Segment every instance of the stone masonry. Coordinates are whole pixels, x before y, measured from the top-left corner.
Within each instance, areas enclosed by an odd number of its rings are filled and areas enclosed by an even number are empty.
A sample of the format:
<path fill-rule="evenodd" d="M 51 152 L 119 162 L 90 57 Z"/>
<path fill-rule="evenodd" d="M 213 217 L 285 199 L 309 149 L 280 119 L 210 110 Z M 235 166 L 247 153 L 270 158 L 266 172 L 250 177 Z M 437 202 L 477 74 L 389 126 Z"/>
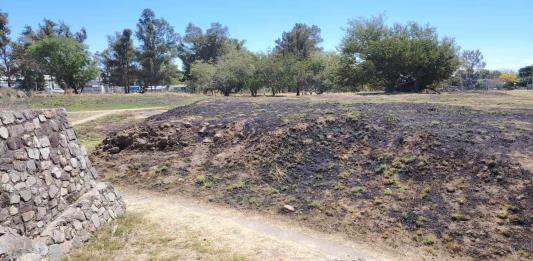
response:
<path fill-rule="evenodd" d="M 125 205 L 120 194 L 109 184 L 96 182 L 97 173 L 90 161 L 84 148 L 80 145 L 63 109 L 53 110 L 31 110 L 20 112 L 0 111 L 0 260 L 60 260 L 61 256 L 70 249 L 89 239 L 91 234 L 102 225 L 114 219 L 125 211 Z"/>

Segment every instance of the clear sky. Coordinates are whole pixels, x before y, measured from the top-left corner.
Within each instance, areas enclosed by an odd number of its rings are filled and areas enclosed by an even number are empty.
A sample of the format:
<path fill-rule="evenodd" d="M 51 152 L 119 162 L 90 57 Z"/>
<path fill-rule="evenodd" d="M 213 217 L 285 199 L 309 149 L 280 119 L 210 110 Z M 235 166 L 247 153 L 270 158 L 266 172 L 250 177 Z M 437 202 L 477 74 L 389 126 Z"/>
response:
<path fill-rule="evenodd" d="M 318 25 L 322 30 L 322 47 L 326 50 L 335 50 L 344 34 L 343 28 L 349 19 L 385 14 L 389 23 L 413 21 L 437 27 L 439 35 L 454 37 L 459 45 L 465 49 L 480 49 L 484 55 L 489 69 L 517 69 L 523 66 L 533 64 L 533 0 L 382 0 L 357 1 L 353 0 L 331 0 L 327 1 L 311 0 L 210 0 L 192 0 L 186 1 L 154 0 L 0 0 L 0 10 L 9 13 L 10 23 L 13 31 L 12 36 L 16 39 L 25 25 L 35 26 L 45 17 L 55 20 L 64 20 L 75 32 L 82 26 L 86 27 L 88 34 L 87 44 L 92 52 L 103 50 L 107 44 L 107 36 L 126 28 L 135 29 L 135 25 L 143 8 L 152 8 L 157 16 L 165 18 L 181 35 L 189 21 L 206 29 L 211 22 L 219 22 L 228 26 L 232 37 L 246 40 L 246 46 L 253 51 L 264 51 L 274 46 L 274 41 L 279 38 L 282 32 L 290 30 L 296 22 Z"/>

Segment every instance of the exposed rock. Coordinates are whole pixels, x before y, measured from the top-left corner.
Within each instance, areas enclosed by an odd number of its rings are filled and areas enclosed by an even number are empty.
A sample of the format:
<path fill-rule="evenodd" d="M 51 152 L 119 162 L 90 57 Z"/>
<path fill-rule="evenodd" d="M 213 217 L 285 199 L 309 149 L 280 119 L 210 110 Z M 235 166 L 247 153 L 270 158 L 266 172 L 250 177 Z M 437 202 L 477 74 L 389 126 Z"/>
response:
<path fill-rule="evenodd" d="M 27 190 L 23 190 L 19 192 L 19 193 L 21 197 L 24 201 L 28 201 L 32 198 L 32 194 L 30 190 L 26 189 Z"/>
<path fill-rule="evenodd" d="M 0 127 L 0 138 L 7 139 L 9 137 L 9 133 L 7 128 L 3 127 Z"/>
<path fill-rule="evenodd" d="M 295 208 L 292 206 L 287 204 L 283 206 L 283 209 L 286 211 L 291 212 L 295 212 Z"/>

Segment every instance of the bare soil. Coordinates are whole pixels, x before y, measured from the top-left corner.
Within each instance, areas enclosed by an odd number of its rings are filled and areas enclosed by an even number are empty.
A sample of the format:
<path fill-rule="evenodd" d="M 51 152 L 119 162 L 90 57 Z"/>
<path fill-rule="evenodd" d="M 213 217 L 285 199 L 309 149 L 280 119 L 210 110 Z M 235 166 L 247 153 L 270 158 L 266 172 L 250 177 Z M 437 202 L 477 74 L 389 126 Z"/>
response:
<path fill-rule="evenodd" d="M 414 249 L 424 255 L 442 259 L 448 256 L 461 259 L 498 259 L 527 260 L 533 258 L 533 181 L 529 162 L 533 155 L 533 108 L 509 108 L 505 110 L 478 110 L 468 107 L 418 103 L 345 103 L 288 99 L 260 99 L 234 98 L 230 99 L 212 99 L 154 116 L 143 122 L 111 134 L 93 154 L 92 160 L 105 177 L 115 182 L 153 190 L 186 195 L 234 207 L 285 216 L 326 232 L 339 232 L 351 238 L 386 244 L 399 249 Z"/>

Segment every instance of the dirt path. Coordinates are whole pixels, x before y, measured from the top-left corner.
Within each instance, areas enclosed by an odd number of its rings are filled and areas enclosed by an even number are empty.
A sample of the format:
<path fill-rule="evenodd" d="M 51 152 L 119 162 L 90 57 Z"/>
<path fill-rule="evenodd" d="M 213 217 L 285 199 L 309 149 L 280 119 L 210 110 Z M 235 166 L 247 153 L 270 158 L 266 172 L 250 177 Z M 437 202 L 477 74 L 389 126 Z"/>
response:
<path fill-rule="evenodd" d="M 93 111 L 70 112 L 69 113 L 69 117 L 75 120 L 71 121 L 71 125 L 77 125 L 85 123 L 99 119 L 99 118 L 118 113 L 136 111 L 156 111 L 158 115 L 158 113 L 165 111 L 166 107 L 150 107 L 146 108 L 126 109 L 109 110 Z"/>
<path fill-rule="evenodd" d="M 369 246 L 365 246 L 344 240 L 339 237 L 305 229 L 271 217 L 265 217 L 226 208 L 198 203 L 193 200 L 129 188 L 120 188 L 128 207 L 128 211 L 142 213 L 151 221 L 161 226 L 170 233 L 186 228 L 205 240 L 217 242 L 218 247 L 228 249 L 251 260 L 400 260 L 397 255 L 393 258 L 381 251 L 372 250 Z"/>

